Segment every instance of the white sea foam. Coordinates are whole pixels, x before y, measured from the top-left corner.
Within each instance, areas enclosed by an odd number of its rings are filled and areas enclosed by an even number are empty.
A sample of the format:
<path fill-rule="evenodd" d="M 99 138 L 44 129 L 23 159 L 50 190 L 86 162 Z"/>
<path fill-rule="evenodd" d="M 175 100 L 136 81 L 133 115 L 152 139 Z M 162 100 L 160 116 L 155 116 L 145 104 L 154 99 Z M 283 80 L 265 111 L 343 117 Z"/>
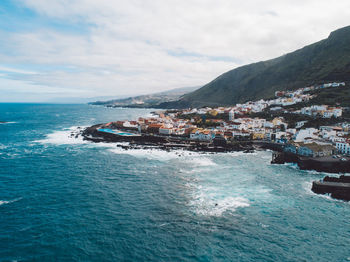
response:
<path fill-rule="evenodd" d="M 315 193 L 311 190 L 312 186 L 312 182 L 310 181 L 306 181 L 308 182 L 304 182 L 302 186 L 305 191 L 306 191 L 307 195 L 310 195 L 326 199 L 326 200 L 334 202 L 342 202 L 348 204 L 350 204 L 350 202 L 345 202 L 342 200 L 336 199 L 331 197 L 330 194 L 317 194 Z"/>
<path fill-rule="evenodd" d="M 337 177 L 340 175 L 336 173 L 335 173 L 319 172 L 315 170 L 300 170 L 310 175 L 320 175 L 324 176 Z"/>
<path fill-rule="evenodd" d="M 80 127 L 80 130 L 77 126 L 73 126 L 73 127 L 63 129 L 63 130 L 53 132 L 53 133 L 46 135 L 46 138 L 44 139 L 33 141 L 34 142 L 44 144 L 67 145 L 65 144 L 86 144 L 90 142 L 83 140 L 83 137 L 79 134 L 80 132 L 84 127 Z"/>
<path fill-rule="evenodd" d="M 250 206 L 249 200 L 245 198 L 241 197 L 234 197 L 230 196 L 223 198 L 219 199 L 211 198 L 211 196 L 201 192 L 196 198 L 192 200 L 189 204 L 194 207 L 195 214 L 206 216 L 222 216 L 224 212 L 229 211 L 234 212 L 237 208 L 246 207 Z"/>
<path fill-rule="evenodd" d="M 0 123 L 1 124 L 5 125 L 8 124 L 14 124 L 18 122 L 10 121 L 10 122 Z"/>
<path fill-rule="evenodd" d="M 2 205 L 9 204 L 20 200 L 23 198 L 19 198 L 15 199 L 6 201 L 4 200 L 0 200 L 0 207 Z"/>
<path fill-rule="evenodd" d="M 195 156 L 197 157 L 191 157 L 184 159 L 184 163 L 185 162 L 189 164 L 193 167 L 200 167 L 211 166 L 215 166 L 217 165 L 213 160 L 208 157 L 207 157 L 204 155 L 200 156 L 200 155 Z"/>
<path fill-rule="evenodd" d="M 108 150 L 116 154 L 127 154 L 135 157 L 142 158 L 146 158 L 151 160 L 168 161 L 173 159 L 177 159 L 183 157 L 188 157 L 193 155 L 193 153 L 186 151 L 182 150 L 178 150 L 166 151 L 159 149 L 156 148 L 152 149 L 124 149 L 120 147 L 115 147 L 115 143 L 109 145 L 109 147 L 114 146 Z"/>
<path fill-rule="evenodd" d="M 202 155 L 199 153 L 182 150 L 177 150 L 165 151 L 157 148 L 149 149 L 136 148 L 134 149 L 124 149 L 118 146 L 122 145 L 126 146 L 130 144 L 126 142 L 109 143 L 103 142 L 99 143 L 95 143 L 88 141 L 83 140 L 83 138 L 80 134 L 80 132 L 84 127 L 79 128 L 76 126 L 72 126 L 72 127 L 57 131 L 47 135 L 44 139 L 32 141 L 36 143 L 47 144 L 61 145 L 76 144 L 88 144 L 94 147 L 100 147 L 107 148 L 111 152 L 118 154 L 125 154 L 140 158 L 145 158 L 153 160 L 166 161 L 183 157 L 193 157 Z M 208 160 L 202 159 L 204 160 L 195 160 L 196 165 L 214 165 Z"/>
<path fill-rule="evenodd" d="M 295 163 L 284 163 L 284 165 L 290 168 L 295 169 L 299 169 L 298 165 Z"/>
<path fill-rule="evenodd" d="M 241 151 L 236 151 L 238 152 L 232 152 L 218 153 L 218 155 L 223 155 L 236 157 L 239 156 L 243 156 L 247 153 L 245 153 Z"/>
<path fill-rule="evenodd" d="M 312 187 L 312 181 L 304 181 L 306 182 L 302 183 L 302 187 L 308 196 L 309 195 L 313 195 L 316 193 L 313 193 L 311 189 Z"/>

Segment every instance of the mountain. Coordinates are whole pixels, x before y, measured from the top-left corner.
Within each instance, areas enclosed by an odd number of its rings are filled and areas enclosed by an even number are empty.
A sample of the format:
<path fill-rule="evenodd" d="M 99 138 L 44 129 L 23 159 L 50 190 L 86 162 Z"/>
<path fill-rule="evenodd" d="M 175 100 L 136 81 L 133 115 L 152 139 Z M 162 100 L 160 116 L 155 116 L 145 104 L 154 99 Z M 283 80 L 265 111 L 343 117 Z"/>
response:
<path fill-rule="evenodd" d="M 310 45 L 291 53 L 279 57 L 274 59 L 251 64 L 234 69 L 223 74 L 201 88 L 180 98 L 178 101 L 160 104 L 165 108 L 176 108 L 227 105 L 231 105 L 257 99 L 272 97 L 277 90 L 291 90 L 306 86 L 327 82 L 339 81 L 347 83 L 350 79 L 350 26 L 335 31 L 330 34 L 328 38 Z"/>
<path fill-rule="evenodd" d="M 192 92 L 200 87 L 186 87 L 184 88 L 178 88 L 162 92 L 147 95 L 143 95 L 131 97 L 120 99 L 116 99 L 105 101 L 99 101 L 88 103 L 94 105 L 101 105 L 113 107 L 156 107 L 161 103 L 170 102 L 178 100 L 182 96 L 187 93 Z"/>

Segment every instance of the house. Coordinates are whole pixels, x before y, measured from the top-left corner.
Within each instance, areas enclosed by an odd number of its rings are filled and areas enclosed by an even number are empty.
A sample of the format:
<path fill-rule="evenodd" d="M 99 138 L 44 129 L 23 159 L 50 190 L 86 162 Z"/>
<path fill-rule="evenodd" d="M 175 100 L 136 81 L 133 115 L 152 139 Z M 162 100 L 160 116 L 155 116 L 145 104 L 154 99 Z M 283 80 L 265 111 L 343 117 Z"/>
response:
<path fill-rule="evenodd" d="M 229 113 L 229 121 L 233 121 L 235 117 L 234 115 L 234 113 L 235 115 L 234 110 L 230 110 Z"/>
<path fill-rule="evenodd" d="M 254 120 L 253 118 L 252 124 L 254 128 L 260 128 L 264 126 L 265 126 L 266 120 L 264 119 L 255 118 Z"/>
<path fill-rule="evenodd" d="M 265 137 L 265 133 L 261 132 L 253 132 L 252 137 L 253 140 L 263 140 Z"/>
<path fill-rule="evenodd" d="M 202 131 L 200 134 L 199 132 L 199 136 L 198 139 L 204 141 L 209 141 L 215 138 L 215 132 L 209 131 L 210 130 L 206 130 Z"/>
<path fill-rule="evenodd" d="M 174 135 L 181 136 L 185 135 L 185 128 L 175 128 L 173 129 L 172 130 L 172 134 Z"/>
<path fill-rule="evenodd" d="M 163 124 L 150 124 L 149 126 L 148 124 L 147 131 L 147 132 L 157 134 L 159 133 L 159 129 L 162 128 L 163 128 Z"/>
<path fill-rule="evenodd" d="M 289 128 L 285 131 L 288 133 L 295 135 L 297 131 L 295 128 Z"/>
<path fill-rule="evenodd" d="M 274 124 L 270 121 L 266 121 L 264 125 L 265 128 L 273 128 L 274 126 Z"/>
<path fill-rule="evenodd" d="M 224 137 L 229 139 L 232 138 L 233 138 L 234 134 L 232 130 L 228 130 L 224 132 Z"/>
<path fill-rule="evenodd" d="M 235 129 L 241 129 L 239 130 L 243 129 L 243 127 L 242 123 L 238 122 L 233 122 L 231 125 L 232 128 Z"/>
<path fill-rule="evenodd" d="M 285 129 L 287 128 L 287 124 L 283 122 L 284 120 L 283 118 L 277 117 L 273 119 L 272 122 L 274 126 L 279 126 L 283 125 L 285 128 Z"/>
<path fill-rule="evenodd" d="M 191 134 L 190 133 L 190 138 L 194 140 L 208 141 L 212 140 L 215 136 L 215 132 L 212 132 L 208 130 L 198 129 L 197 130 L 193 130 Z"/>
<path fill-rule="evenodd" d="M 297 142 L 302 142 L 307 138 L 317 138 L 316 132 L 317 134 L 318 130 L 319 129 L 312 128 L 309 128 L 305 129 L 301 129 L 297 131 L 293 138 L 294 141 Z"/>
<path fill-rule="evenodd" d="M 171 135 L 173 133 L 173 129 L 171 128 L 164 127 L 160 127 L 159 130 L 159 134 L 166 135 Z"/>
<path fill-rule="evenodd" d="M 233 139 L 236 140 L 245 140 L 250 139 L 250 135 L 251 136 L 249 132 L 241 130 L 237 130 L 233 131 Z"/>
<path fill-rule="evenodd" d="M 321 129 L 320 135 L 323 139 L 327 139 L 329 140 L 336 136 L 337 134 L 338 133 L 334 130 L 330 130 L 324 129 L 322 131 Z"/>
<path fill-rule="evenodd" d="M 298 121 L 296 124 L 295 128 L 298 128 L 296 129 L 300 128 L 305 125 L 305 123 L 309 122 L 307 121 Z"/>
<path fill-rule="evenodd" d="M 143 133 L 147 131 L 147 125 L 146 125 L 142 123 L 142 125 L 141 123 L 138 127 L 138 131 L 139 133 Z"/>
<path fill-rule="evenodd" d="M 350 155 L 350 144 L 348 142 L 344 141 L 345 142 L 337 142 L 336 145 L 337 152 L 341 154 L 346 154 Z"/>

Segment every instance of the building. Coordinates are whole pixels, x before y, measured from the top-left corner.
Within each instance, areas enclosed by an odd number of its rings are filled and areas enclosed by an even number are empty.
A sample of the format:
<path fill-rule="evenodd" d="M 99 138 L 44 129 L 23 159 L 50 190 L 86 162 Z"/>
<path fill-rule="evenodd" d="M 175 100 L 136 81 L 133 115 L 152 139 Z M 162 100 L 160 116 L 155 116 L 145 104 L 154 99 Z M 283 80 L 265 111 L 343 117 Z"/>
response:
<path fill-rule="evenodd" d="M 235 115 L 234 110 L 230 110 L 229 113 L 229 121 L 233 121 L 234 119 L 234 113 Z"/>
<path fill-rule="evenodd" d="M 316 157 L 330 156 L 334 154 L 335 152 L 335 148 L 331 145 L 327 144 L 321 145 L 323 144 L 311 143 L 306 144 L 304 143 L 299 143 L 297 147 L 297 154 L 301 156 Z"/>
<path fill-rule="evenodd" d="M 252 137 L 253 140 L 263 140 L 265 137 L 265 133 L 261 132 L 253 132 Z"/>
<path fill-rule="evenodd" d="M 173 133 L 173 129 L 172 128 L 160 127 L 159 130 L 159 134 L 166 135 L 171 135 Z"/>
<path fill-rule="evenodd" d="M 150 124 L 149 126 L 148 124 L 147 131 L 147 132 L 157 134 L 159 134 L 159 129 L 164 127 L 164 125 L 162 124 Z"/>
<path fill-rule="evenodd" d="M 341 154 L 345 154 L 350 155 L 350 145 L 349 143 L 344 141 L 345 142 L 337 142 L 336 145 L 337 152 Z"/>
<path fill-rule="evenodd" d="M 304 126 L 306 122 L 307 123 L 309 121 L 299 121 L 296 123 L 296 127 L 294 128 L 300 128 Z"/>
<path fill-rule="evenodd" d="M 293 138 L 294 141 L 297 142 L 304 142 L 306 138 L 318 138 L 318 136 L 316 134 L 318 133 L 318 129 L 312 128 L 309 128 L 305 129 L 301 129 L 297 131 Z"/>

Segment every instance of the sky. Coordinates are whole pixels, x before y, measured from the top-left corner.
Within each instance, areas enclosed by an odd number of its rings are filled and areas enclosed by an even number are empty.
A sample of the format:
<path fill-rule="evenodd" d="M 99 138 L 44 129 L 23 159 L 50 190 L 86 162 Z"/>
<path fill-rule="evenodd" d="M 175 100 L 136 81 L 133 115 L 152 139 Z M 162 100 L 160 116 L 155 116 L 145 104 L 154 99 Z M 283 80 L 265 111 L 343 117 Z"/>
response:
<path fill-rule="evenodd" d="M 0 0 L 0 102 L 41 102 L 72 98 L 87 98 L 101 96 L 121 97 L 158 92 L 183 87 L 202 86 L 228 70 L 250 63 L 273 58 L 298 49 L 327 37 L 331 31 L 350 25 L 350 0 L 344 0 L 155 0 Z"/>

